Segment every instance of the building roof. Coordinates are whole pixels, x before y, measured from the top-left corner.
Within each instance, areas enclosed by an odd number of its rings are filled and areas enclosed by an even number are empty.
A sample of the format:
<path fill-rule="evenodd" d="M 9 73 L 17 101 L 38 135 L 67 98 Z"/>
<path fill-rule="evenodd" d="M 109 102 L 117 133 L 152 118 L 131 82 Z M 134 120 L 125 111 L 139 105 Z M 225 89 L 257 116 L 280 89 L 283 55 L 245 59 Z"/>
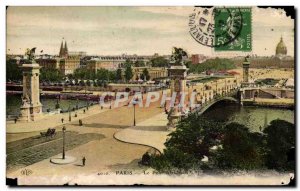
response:
<path fill-rule="evenodd" d="M 287 53 L 287 48 L 284 42 L 283 43 L 283 39 L 281 36 L 280 42 L 277 44 L 276 49 L 276 55 L 286 55 Z"/>

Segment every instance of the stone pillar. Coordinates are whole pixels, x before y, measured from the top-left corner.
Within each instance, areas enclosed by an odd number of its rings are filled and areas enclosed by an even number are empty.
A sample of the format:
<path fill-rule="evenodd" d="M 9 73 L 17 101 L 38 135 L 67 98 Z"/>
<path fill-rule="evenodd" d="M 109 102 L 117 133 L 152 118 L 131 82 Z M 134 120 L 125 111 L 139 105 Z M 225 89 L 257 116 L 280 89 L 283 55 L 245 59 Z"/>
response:
<path fill-rule="evenodd" d="M 245 59 L 243 63 L 243 82 L 245 83 L 249 83 L 249 67 L 250 65 L 249 58 L 245 57 Z"/>
<path fill-rule="evenodd" d="M 39 78 L 40 71 L 39 71 L 41 67 L 40 67 L 34 60 L 29 63 L 23 64 L 21 67 L 23 71 L 23 93 L 22 100 L 21 113 L 19 119 L 21 121 L 28 121 L 26 122 L 34 121 L 41 117 L 42 115 L 42 105 L 40 102 Z"/>
<path fill-rule="evenodd" d="M 183 106 L 179 107 L 181 105 L 179 105 L 181 101 L 181 96 L 182 91 L 184 94 L 186 87 L 186 82 L 187 70 L 186 66 L 182 65 L 178 65 L 180 66 L 171 66 L 168 70 L 171 81 L 170 86 L 171 84 L 171 97 L 175 91 L 176 95 L 176 97 L 174 105 L 174 107 L 171 106 L 168 116 L 168 120 L 169 120 L 168 124 L 168 128 L 175 127 L 182 114 L 181 114 Z"/>

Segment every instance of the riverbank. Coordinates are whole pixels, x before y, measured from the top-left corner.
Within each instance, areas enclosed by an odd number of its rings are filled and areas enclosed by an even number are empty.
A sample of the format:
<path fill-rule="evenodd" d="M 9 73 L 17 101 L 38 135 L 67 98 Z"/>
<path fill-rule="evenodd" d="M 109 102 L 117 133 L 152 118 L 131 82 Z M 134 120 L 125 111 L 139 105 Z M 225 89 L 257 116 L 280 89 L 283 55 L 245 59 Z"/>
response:
<path fill-rule="evenodd" d="M 257 98 L 255 99 L 245 99 L 241 101 L 243 106 L 257 106 L 273 108 L 291 109 L 293 109 L 295 108 L 294 99 L 284 99 L 286 98 L 280 99 L 269 99 L 261 98 Z"/>

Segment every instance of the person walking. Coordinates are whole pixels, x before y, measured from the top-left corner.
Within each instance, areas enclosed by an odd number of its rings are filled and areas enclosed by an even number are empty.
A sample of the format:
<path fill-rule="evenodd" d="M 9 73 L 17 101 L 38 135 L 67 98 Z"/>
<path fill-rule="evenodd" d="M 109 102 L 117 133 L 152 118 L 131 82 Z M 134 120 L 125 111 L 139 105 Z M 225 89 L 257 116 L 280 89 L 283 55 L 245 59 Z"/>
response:
<path fill-rule="evenodd" d="M 85 166 L 86 158 L 84 156 L 82 159 L 82 166 Z"/>
<path fill-rule="evenodd" d="M 63 123 L 64 122 L 64 118 L 61 118 L 61 122 Z"/>

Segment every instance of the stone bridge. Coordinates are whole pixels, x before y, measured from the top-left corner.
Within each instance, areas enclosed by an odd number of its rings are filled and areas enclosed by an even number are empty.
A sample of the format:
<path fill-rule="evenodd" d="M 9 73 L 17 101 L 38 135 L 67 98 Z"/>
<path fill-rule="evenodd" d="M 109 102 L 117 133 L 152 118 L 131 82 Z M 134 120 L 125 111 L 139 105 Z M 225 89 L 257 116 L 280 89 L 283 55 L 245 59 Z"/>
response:
<path fill-rule="evenodd" d="M 208 109 L 215 104 L 221 101 L 227 101 L 231 102 L 240 103 L 239 97 L 238 92 L 239 94 L 239 89 L 235 89 L 225 94 L 221 95 L 215 95 L 214 98 L 202 104 L 199 105 L 201 106 L 197 108 L 192 112 L 196 112 L 200 115 L 202 114 Z"/>

